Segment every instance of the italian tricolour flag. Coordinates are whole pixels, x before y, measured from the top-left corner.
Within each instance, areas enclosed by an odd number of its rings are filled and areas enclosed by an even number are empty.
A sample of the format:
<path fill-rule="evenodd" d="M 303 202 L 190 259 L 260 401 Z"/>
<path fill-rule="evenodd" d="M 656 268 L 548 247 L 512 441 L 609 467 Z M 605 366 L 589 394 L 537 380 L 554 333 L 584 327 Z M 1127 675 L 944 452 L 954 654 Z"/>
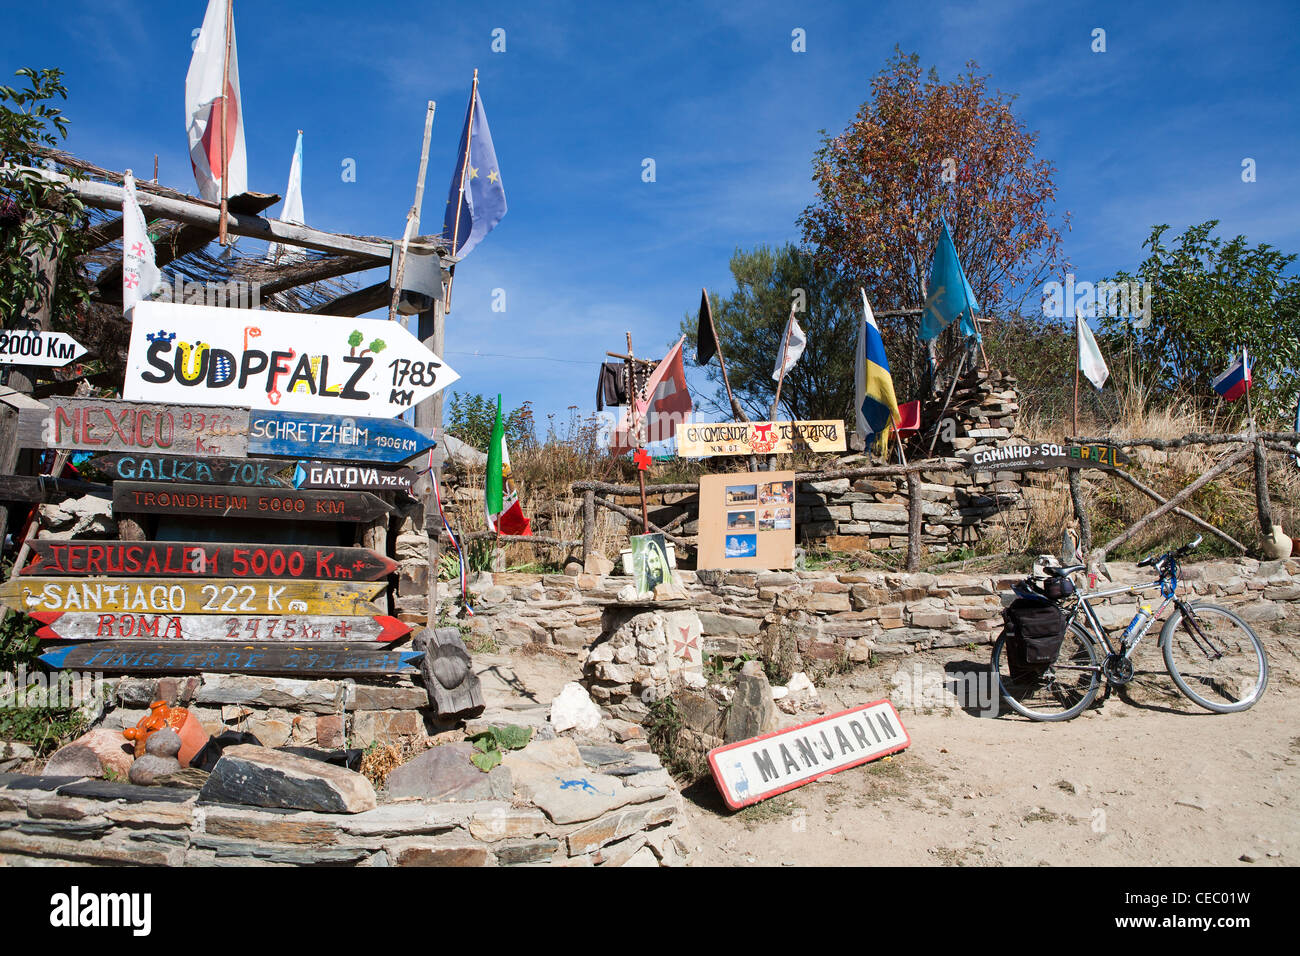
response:
<path fill-rule="evenodd" d="M 500 534 L 519 535 L 531 535 L 530 521 L 523 516 L 517 494 L 510 479 L 510 458 L 506 442 L 502 411 L 502 398 L 499 393 L 496 416 L 488 446 L 488 452 L 485 501 L 485 510 L 488 527 Z"/>

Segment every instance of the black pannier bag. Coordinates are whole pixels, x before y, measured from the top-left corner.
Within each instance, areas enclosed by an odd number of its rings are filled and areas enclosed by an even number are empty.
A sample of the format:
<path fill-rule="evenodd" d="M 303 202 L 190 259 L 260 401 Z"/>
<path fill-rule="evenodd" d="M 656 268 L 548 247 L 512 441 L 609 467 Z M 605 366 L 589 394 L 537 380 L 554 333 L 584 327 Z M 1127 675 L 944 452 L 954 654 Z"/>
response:
<path fill-rule="evenodd" d="M 1065 615 L 1056 605 L 1048 601 L 1023 598 L 1017 598 L 1004 612 L 1006 640 L 1004 647 L 1013 680 L 1040 677 L 1056 660 L 1063 642 L 1067 624 Z"/>

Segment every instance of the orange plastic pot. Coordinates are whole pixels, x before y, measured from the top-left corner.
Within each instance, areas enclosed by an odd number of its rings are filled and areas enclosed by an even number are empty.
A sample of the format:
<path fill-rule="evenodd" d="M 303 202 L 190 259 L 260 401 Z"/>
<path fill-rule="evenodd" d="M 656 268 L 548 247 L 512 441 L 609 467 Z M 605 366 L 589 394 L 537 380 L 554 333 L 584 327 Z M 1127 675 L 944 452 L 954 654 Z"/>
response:
<path fill-rule="evenodd" d="M 181 737 L 181 746 L 177 758 L 182 767 L 188 767 L 191 760 L 208 741 L 209 737 L 199 721 L 188 709 L 168 706 L 164 701 L 156 701 L 150 705 L 150 713 L 141 719 L 135 727 L 124 729 L 123 734 L 126 739 L 133 742 L 136 758 L 144 754 L 148 736 L 165 727 L 173 730 Z"/>

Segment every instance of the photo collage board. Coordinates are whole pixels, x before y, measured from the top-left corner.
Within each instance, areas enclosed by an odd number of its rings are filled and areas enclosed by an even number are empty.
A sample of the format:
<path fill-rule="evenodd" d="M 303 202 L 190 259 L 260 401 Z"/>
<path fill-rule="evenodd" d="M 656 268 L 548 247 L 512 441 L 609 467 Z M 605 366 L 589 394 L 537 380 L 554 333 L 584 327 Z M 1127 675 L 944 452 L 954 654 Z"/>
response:
<path fill-rule="evenodd" d="M 759 472 L 702 476 L 700 480 L 700 524 L 697 567 L 701 568 L 738 569 L 779 569 L 793 567 L 795 499 L 794 471 L 786 472 Z"/>

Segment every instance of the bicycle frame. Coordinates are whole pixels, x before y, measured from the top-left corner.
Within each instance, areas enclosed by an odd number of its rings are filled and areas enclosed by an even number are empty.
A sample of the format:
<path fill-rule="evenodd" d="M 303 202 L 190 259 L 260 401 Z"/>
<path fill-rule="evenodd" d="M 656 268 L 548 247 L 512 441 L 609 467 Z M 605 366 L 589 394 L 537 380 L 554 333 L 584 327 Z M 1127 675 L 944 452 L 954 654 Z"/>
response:
<path fill-rule="evenodd" d="M 1186 616 L 1188 612 L 1187 604 L 1177 597 L 1178 575 L 1176 566 L 1171 570 L 1168 594 L 1165 590 L 1165 577 L 1152 582 L 1077 593 L 1078 600 L 1066 623 L 1076 623 L 1082 609 L 1084 622 L 1081 626 L 1090 636 L 1104 647 L 1108 655 L 1118 654 L 1125 659 L 1129 658 L 1148 631 L 1160 618 L 1171 603 Z M 1158 588 L 1163 598 L 1160 606 L 1138 632 L 1128 642 L 1121 638 L 1118 651 L 1111 642 L 1090 601 L 1122 594 L 1137 594 Z"/>

